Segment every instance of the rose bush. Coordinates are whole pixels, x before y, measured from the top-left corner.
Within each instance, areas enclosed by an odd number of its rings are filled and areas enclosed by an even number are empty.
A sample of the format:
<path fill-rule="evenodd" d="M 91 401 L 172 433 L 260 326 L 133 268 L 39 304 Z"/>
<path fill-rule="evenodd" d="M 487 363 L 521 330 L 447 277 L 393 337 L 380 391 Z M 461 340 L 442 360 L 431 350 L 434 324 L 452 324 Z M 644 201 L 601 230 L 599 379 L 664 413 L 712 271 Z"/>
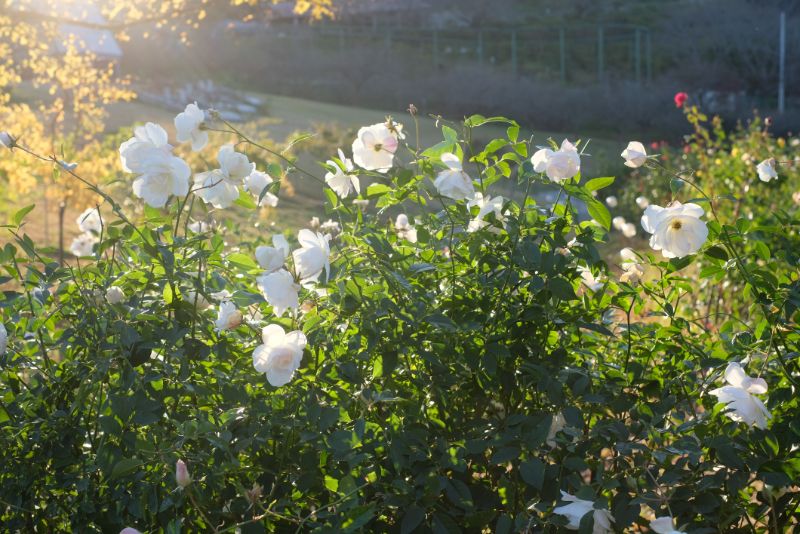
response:
<path fill-rule="evenodd" d="M 221 145 L 218 168 L 191 170 L 156 124 L 138 128 L 120 149 L 122 171 L 134 173 L 133 193 L 149 206 L 137 221 L 87 177 L 14 141 L 14 156 L 50 160 L 58 171 L 105 198 L 78 260 L 61 266 L 25 235 L 21 209 L 9 229 L 14 241 L 0 250 L 4 285 L 1 432 L 0 517 L 8 531 L 142 532 L 782 532 L 795 527 L 800 505 L 797 211 L 768 209 L 743 197 L 750 219 L 728 205 L 735 201 L 704 189 L 690 173 L 664 167 L 630 145 L 624 157 L 667 184 L 672 183 L 672 198 L 638 212 L 653 247 L 607 253 L 612 214 L 594 195 L 613 184 L 614 177 L 581 177 L 581 142 L 537 146 L 509 119 L 472 116 L 459 124 L 442 124 L 442 141 L 427 149 L 408 139 L 397 122 L 362 127 L 352 145 L 352 163 L 344 153 L 324 164 L 324 179 L 296 166 L 212 114 L 202 116 L 191 107 L 178 120 L 180 141 Z M 328 186 L 326 210 L 331 220 L 322 227 L 291 229 L 285 233 L 240 239 L 235 227 L 194 224 L 200 211 L 222 223 L 228 210 L 254 209 L 267 195 L 280 195 L 281 180 L 263 181 L 252 191 L 239 188 L 258 172 L 252 154 Z M 702 285 L 731 283 L 739 288 L 727 314 L 717 316 L 696 305 Z M 506 125 L 506 136 L 474 147 L 472 131 L 489 123 Z M 533 197 L 538 184 L 556 183 L 560 197 L 553 205 L 540 203 Z M 510 197 L 491 196 L 499 181 L 514 183 Z M 213 136 L 234 135 L 234 146 Z"/>

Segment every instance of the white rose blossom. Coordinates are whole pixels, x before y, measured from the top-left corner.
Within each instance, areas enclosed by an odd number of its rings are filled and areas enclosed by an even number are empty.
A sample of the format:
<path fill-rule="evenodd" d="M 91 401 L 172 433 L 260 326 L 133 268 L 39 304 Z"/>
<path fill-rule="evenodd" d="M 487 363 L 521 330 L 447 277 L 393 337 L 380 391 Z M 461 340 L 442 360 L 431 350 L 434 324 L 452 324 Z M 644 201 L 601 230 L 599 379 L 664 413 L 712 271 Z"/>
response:
<path fill-rule="evenodd" d="M 621 157 L 625 159 L 625 165 L 632 168 L 638 168 L 645 164 L 647 160 L 647 154 L 645 148 L 641 142 L 633 141 L 628 144 L 626 149 L 621 153 Z"/>
<path fill-rule="evenodd" d="M 610 208 L 616 208 L 618 205 L 618 201 L 617 197 L 613 196 L 607 196 L 605 200 L 606 205 Z"/>
<path fill-rule="evenodd" d="M 267 302 L 272 306 L 274 314 L 279 317 L 283 315 L 286 311 L 291 309 L 296 310 L 299 306 L 299 300 L 298 295 L 300 287 L 295 281 L 291 274 L 286 269 L 279 269 L 278 271 L 262 274 L 257 279 L 257 284 Z"/>
<path fill-rule="evenodd" d="M 253 352 L 253 363 L 255 370 L 261 373 L 265 373 L 268 381 L 272 386 L 279 387 L 290 382 L 295 372 L 299 367 L 302 359 L 303 351 L 307 343 L 305 335 L 299 330 L 286 333 L 280 325 L 271 324 L 262 329 L 262 338 L 263 344 L 259 345 Z"/>
<path fill-rule="evenodd" d="M 237 328 L 242 323 L 243 315 L 241 311 L 236 307 L 235 303 L 229 300 L 226 300 L 221 302 L 219 306 L 217 319 L 215 325 L 217 331 L 228 330 Z"/>
<path fill-rule="evenodd" d="M 276 207 L 279 199 L 276 195 L 270 192 L 265 192 L 263 198 L 261 198 L 262 193 L 275 181 L 269 174 L 257 170 L 253 170 L 244 180 L 244 189 L 252 194 L 258 203 L 259 207 L 264 205 L 272 207 Z"/>
<path fill-rule="evenodd" d="M 395 221 L 394 227 L 400 239 L 404 239 L 412 243 L 417 243 L 417 231 L 414 226 L 410 224 L 407 214 L 400 213 L 397 217 Z"/>
<path fill-rule="evenodd" d="M 500 196 L 493 197 L 485 196 L 480 192 L 475 192 L 472 200 L 468 201 L 467 206 L 471 208 L 476 205 L 479 209 L 477 216 L 469 222 L 467 232 L 474 232 L 483 228 L 489 226 L 489 222 L 483 219 L 492 212 L 499 223 L 503 224 L 505 221 L 505 217 L 502 211 L 504 202 L 504 198 Z M 491 231 L 495 233 L 499 233 L 500 229 L 492 225 Z"/>
<path fill-rule="evenodd" d="M 619 231 L 622 231 L 623 227 L 627 223 L 624 217 L 620 216 L 615 216 L 612 220 L 612 227 Z"/>
<path fill-rule="evenodd" d="M 769 182 L 774 179 L 778 179 L 778 175 L 775 167 L 776 165 L 776 161 L 774 158 L 770 158 L 763 161 L 757 165 L 757 173 L 760 180 L 764 182 Z"/>
<path fill-rule="evenodd" d="M 298 277 L 304 283 L 316 281 L 323 270 L 325 271 L 327 276 L 330 270 L 329 258 L 330 252 L 328 238 L 323 234 L 306 229 L 302 229 L 298 234 L 298 240 L 301 247 L 292 252 L 295 270 Z"/>
<path fill-rule="evenodd" d="M 649 199 L 643 196 L 638 196 L 635 200 L 636 204 L 640 208 L 644 210 L 645 209 L 649 206 Z"/>
<path fill-rule="evenodd" d="M 185 295 L 185 301 L 191 304 L 195 307 L 197 311 L 202 311 L 207 309 L 212 305 L 203 295 L 198 292 L 194 290 L 188 290 Z"/>
<path fill-rule="evenodd" d="M 338 149 L 338 153 L 339 159 L 344 167 L 343 168 L 333 160 L 328 160 L 327 165 L 336 169 L 335 172 L 328 171 L 325 175 L 325 182 L 339 197 L 345 198 L 353 192 L 357 195 L 360 193 L 360 185 L 359 178 L 352 174 L 354 169 L 353 162 L 345 156 L 341 149 Z"/>
<path fill-rule="evenodd" d="M 205 118 L 205 113 L 195 102 L 187 105 L 184 111 L 175 116 L 174 123 L 176 130 L 176 140 L 181 143 L 191 141 L 191 147 L 193 151 L 197 152 L 201 150 L 207 145 L 209 136 L 207 131 L 203 129 Z"/>
<path fill-rule="evenodd" d="M 567 140 L 564 139 L 559 150 L 555 151 L 549 148 L 544 148 L 539 150 L 532 156 L 531 161 L 535 172 L 546 174 L 550 180 L 559 183 L 572 178 L 580 172 L 580 156 L 575 146 Z"/>
<path fill-rule="evenodd" d="M 621 250 L 620 254 L 622 261 L 620 266 L 624 272 L 620 277 L 620 281 L 626 283 L 635 284 L 644 276 L 644 272 L 642 266 L 639 262 L 639 258 L 632 249 L 626 247 Z"/>
<path fill-rule="evenodd" d="M 661 250 L 664 258 L 681 258 L 697 252 L 704 244 L 708 236 L 708 229 L 705 221 L 700 219 L 704 214 L 703 208 L 693 203 L 682 204 L 676 201 L 667 208 L 655 205 L 649 205 L 642 216 L 641 223 L 644 230 L 651 234 L 650 245 L 654 250 Z"/>
<path fill-rule="evenodd" d="M 250 162 L 246 155 L 235 151 L 233 146 L 229 144 L 221 147 L 218 153 L 218 160 L 220 168 L 198 174 L 194 176 L 195 192 L 205 203 L 211 204 L 215 207 L 221 209 L 229 207 L 240 196 L 238 187 L 255 169 L 255 164 Z"/>
<path fill-rule="evenodd" d="M 101 233 L 103 225 L 101 216 L 97 208 L 88 208 L 80 214 L 76 220 L 78 226 L 82 232 L 92 232 Z"/>
<path fill-rule="evenodd" d="M 273 246 L 258 246 L 255 251 L 255 257 L 260 266 L 266 273 L 270 273 L 282 269 L 289 254 L 290 248 L 289 244 L 285 237 L 280 234 L 275 234 L 272 240 Z"/>
<path fill-rule="evenodd" d="M 119 149 L 122 168 L 126 172 L 138 175 L 133 184 L 133 191 L 136 196 L 143 199 L 150 207 L 163 208 L 170 196 L 184 196 L 188 193 L 191 170 L 184 160 L 172 154 L 172 146 L 168 144 L 167 132 L 160 126 L 153 123 L 135 128 L 133 137 L 122 144 Z"/>
<path fill-rule="evenodd" d="M 475 194 L 472 180 L 466 172 L 464 172 L 461 162 L 457 155 L 450 153 L 445 153 L 441 155 L 441 160 L 449 169 L 439 172 L 433 183 L 440 195 L 457 201 L 462 200 L 472 199 Z"/>
<path fill-rule="evenodd" d="M 212 227 L 210 223 L 203 221 L 192 221 L 187 227 L 191 232 L 196 233 L 204 233 L 209 231 Z"/>
<path fill-rule="evenodd" d="M 765 394 L 768 390 L 767 382 L 762 378 L 753 378 L 747 375 L 739 363 L 730 362 L 724 373 L 724 377 L 728 385 L 712 390 L 710 394 L 716 396 L 720 402 L 726 404 L 728 409 L 727 415 L 733 420 L 763 429 L 767 427 L 767 422 L 772 416 L 763 403 L 755 394 Z"/>
<path fill-rule="evenodd" d="M 657 534 L 686 534 L 685 532 L 677 530 L 674 526 L 674 520 L 670 515 L 651 520 L 649 525 L 650 529 Z"/>
<path fill-rule="evenodd" d="M 85 257 L 93 255 L 93 248 L 95 244 L 99 242 L 99 240 L 95 235 L 90 232 L 85 232 L 74 238 L 70 246 L 70 252 L 77 257 Z"/>
<path fill-rule="evenodd" d="M 364 169 L 385 173 L 392 167 L 394 156 L 399 144 L 397 134 L 391 131 L 384 122 L 360 128 L 352 145 L 353 162 Z"/>
<path fill-rule="evenodd" d="M 630 238 L 635 237 L 637 233 L 636 226 L 632 223 L 626 223 L 622 226 L 621 231 L 625 237 Z"/>
<path fill-rule="evenodd" d="M 125 299 L 125 293 L 120 287 L 116 286 L 112 286 L 107 289 L 106 294 L 106 300 L 111 304 L 117 304 L 121 302 Z"/>
<path fill-rule="evenodd" d="M 569 503 L 555 508 L 553 513 L 567 517 L 569 522 L 565 527 L 570 530 L 578 530 L 582 519 L 586 514 L 593 513 L 594 524 L 592 534 L 609 534 L 613 533 L 613 529 L 612 524 L 615 520 L 609 511 L 604 509 L 595 509 L 592 501 L 582 500 L 561 490 L 561 499 Z"/>
<path fill-rule="evenodd" d="M 578 269 L 582 279 L 582 282 L 590 289 L 595 292 L 601 290 L 604 286 L 604 278 L 600 276 L 595 277 L 590 269 L 584 266 L 579 266 Z"/>

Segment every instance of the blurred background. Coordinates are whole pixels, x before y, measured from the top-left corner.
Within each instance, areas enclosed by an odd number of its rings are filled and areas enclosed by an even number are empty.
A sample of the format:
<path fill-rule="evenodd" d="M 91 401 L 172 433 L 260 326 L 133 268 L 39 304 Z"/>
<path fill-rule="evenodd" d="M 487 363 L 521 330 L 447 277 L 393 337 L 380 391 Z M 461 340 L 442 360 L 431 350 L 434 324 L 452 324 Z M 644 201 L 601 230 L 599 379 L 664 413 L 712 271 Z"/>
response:
<path fill-rule="evenodd" d="M 774 134 L 790 134 L 800 126 L 800 2 L 771 0 L 491 0 L 299 0 L 292 2 L 177 0 L 162 3 L 154 0 L 0 0 L 0 86 L 0 126 L 43 151 L 79 163 L 79 170 L 95 182 L 108 184 L 129 197 L 131 176 L 120 174 L 116 150 L 137 122 L 156 121 L 167 127 L 189 101 L 217 111 L 255 137 L 282 147 L 301 131 L 316 134 L 294 151 L 303 163 L 328 159 L 339 146 L 348 150 L 357 127 L 381 121 L 386 114 L 408 123 L 407 107 L 414 103 L 422 117 L 437 116 L 456 120 L 475 113 L 512 117 L 541 145 L 551 138 L 591 139 L 584 175 L 620 175 L 624 169 L 618 154 L 629 140 L 679 146 L 690 127 L 672 99 L 677 91 L 687 91 L 691 103 L 710 115 L 719 115 L 729 127 L 758 115 L 771 118 Z M 42 164 L 12 162 L 6 154 L 0 160 L 0 177 L 9 186 L 0 208 L 7 218 L 21 205 L 36 201 L 42 226 L 30 232 L 56 246 L 58 217 L 67 218 L 67 239 L 74 230 L 71 219 L 96 200 Z M 299 224 L 322 212 L 320 187 L 288 174 L 284 178 L 281 224 Z M 433 117 L 422 122 L 422 144 L 440 140 Z M 213 150 L 192 164 L 215 163 Z M 266 208 L 257 216 L 274 224 L 275 218 Z"/>

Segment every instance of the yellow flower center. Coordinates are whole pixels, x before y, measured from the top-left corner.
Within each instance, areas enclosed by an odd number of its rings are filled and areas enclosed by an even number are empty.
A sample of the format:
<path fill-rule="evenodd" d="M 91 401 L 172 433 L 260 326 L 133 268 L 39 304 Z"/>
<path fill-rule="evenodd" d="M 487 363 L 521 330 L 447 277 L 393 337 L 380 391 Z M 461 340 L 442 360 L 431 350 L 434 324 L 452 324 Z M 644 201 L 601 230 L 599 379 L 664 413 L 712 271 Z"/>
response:
<path fill-rule="evenodd" d="M 674 230 L 680 230 L 682 227 L 682 223 L 679 221 L 677 220 L 673 222 L 672 221 L 671 228 Z"/>

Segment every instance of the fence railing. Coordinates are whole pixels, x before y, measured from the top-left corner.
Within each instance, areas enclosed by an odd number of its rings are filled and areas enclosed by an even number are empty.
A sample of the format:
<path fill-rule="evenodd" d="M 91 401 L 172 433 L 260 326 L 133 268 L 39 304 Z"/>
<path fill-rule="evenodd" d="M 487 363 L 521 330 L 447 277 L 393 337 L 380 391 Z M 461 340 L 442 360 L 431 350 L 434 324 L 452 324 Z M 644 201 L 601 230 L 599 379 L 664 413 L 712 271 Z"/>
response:
<path fill-rule="evenodd" d="M 467 63 L 491 66 L 511 72 L 515 76 L 526 75 L 569 82 L 603 81 L 611 77 L 639 82 L 650 81 L 653 76 L 653 54 L 651 33 L 648 27 L 615 24 L 566 26 L 558 28 L 527 26 L 504 28 L 463 28 L 445 29 L 329 23 L 310 26 L 276 24 L 262 30 L 283 40 L 295 41 L 297 45 L 338 49 L 343 53 L 356 47 L 381 48 L 397 55 L 412 55 L 421 64 L 436 69 Z"/>

